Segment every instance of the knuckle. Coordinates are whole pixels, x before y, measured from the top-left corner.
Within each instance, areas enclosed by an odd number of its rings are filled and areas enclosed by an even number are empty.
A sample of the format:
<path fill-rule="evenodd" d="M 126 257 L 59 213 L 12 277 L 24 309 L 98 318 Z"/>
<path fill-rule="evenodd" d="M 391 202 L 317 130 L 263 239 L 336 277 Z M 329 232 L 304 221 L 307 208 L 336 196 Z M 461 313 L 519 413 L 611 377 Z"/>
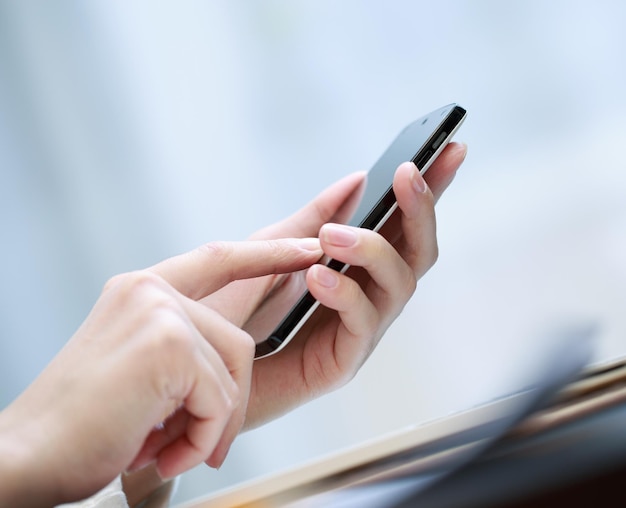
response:
<path fill-rule="evenodd" d="M 255 351 L 255 343 L 253 338 L 247 333 L 240 329 L 236 328 L 234 333 L 232 334 L 230 342 L 233 348 L 236 352 L 237 358 L 253 358 Z"/>
<path fill-rule="evenodd" d="M 437 261 L 439 257 L 439 247 L 437 243 L 435 243 L 433 247 L 433 250 L 431 256 L 431 266 L 435 264 Z"/>
<path fill-rule="evenodd" d="M 291 244 L 281 240 L 269 239 L 260 241 L 258 245 L 258 254 L 263 256 L 263 262 L 269 272 L 276 272 L 281 271 L 279 268 L 284 261 L 294 254 Z"/>
<path fill-rule="evenodd" d="M 360 255 L 364 256 L 367 260 L 367 264 L 377 264 L 388 257 L 390 246 L 389 242 L 378 232 L 363 229 L 357 233 L 361 236 L 361 239 L 357 245 Z"/>
<path fill-rule="evenodd" d="M 234 382 L 226 383 L 219 380 L 217 374 L 213 373 L 214 377 L 211 381 L 216 389 L 212 404 L 214 406 L 212 411 L 222 419 L 228 421 L 236 411 L 240 404 L 240 390 Z"/>
<path fill-rule="evenodd" d="M 155 341 L 159 350 L 165 351 L 169 351 L 174 354 L 182 348 L 187 348 L 191 342 L 191 335 L 189 326 L 179 311 L 167 302 L 163 302 L 152 308 L 152 318 L 155 328 L 159 331 Z"/>
<path fill-rule="evenodd" d="M 255 343 L 253 338 L 245 332 L 233 326 L 228 333 L 228 340 L 216 349 L 231 377 L 231 381 L 226 389 L 233 388 L 234 392 L 227 392 L 239 401 L 239 394 L 238 381 L 247 378 L 254 358 L 255 350 Z"/>
<path fill-rule="evenodd" d="M 232 260 L 235 252 L 235 248 L 233 244 L 225 241 L 213 241 L 202 245 L 196 249 L 195 253 L 200 259 L 202 266 L 215 267 L 216 269 L 212 271 L 214 282 L 221 284 L 234 279 L 236 275 L 236 267 L 233 266 Z"/>
<path fill-rule="evenodd" d="M 163 287 L 163 281 L 155 274 L 147 270 L 139 270 L 114 276 L 105 283 L 104 290 L 116 290 L 121 292 L 122 294 L 131 296 L 139 293 L 142 294 L 156 288 Z"/>
<path fill-rule="evenodd" d="M 232 256 L 233 250 L 232 244 L 222 241 L 214 241 L 212 242 L 206 243 L 198 247 L 197 251 L 199 255 L 207 257 L 212 262 L 218 264 L 225 262 Z"/>
<path fill-rule="evenodd" d="M 400 281 L 401 286 L 404 290 L 404 294 L 409 296 L 413 294 L 417 287 L 418 281 L 421 276 L 421 271 L 422 271 L 419 267 L 419 262 L 412 264 L 407 262 L 404 266 L 404 268 Z"/>
<path fill-rule="evenodd" d="M 410 271 L 410 273 L 404 279 L 405 283 L 404 292 L 405 301 L 413 295 L 417 288 L 417 277 L 414 272 Z"/>
<path fill-rule="evenodd" d="M 314 397 L 318 397 L 326 393 L 334 391 L 348 384 L 354 378 L 358 371 L 358 363 L 353 357 L 350 363 L 346 364 L 342 364 L 335 362 L 330 363 L 326 358 L 316 355 L 308 364 L 305 372 L 308 388 Z"/>
<path fill-rule="evenodd" d="M 230 385 L 227 390 L 228 394 L 226 401 L 226 407 L 229 413 L 234 413 L 241 403 L 242 402 L 241 391 L 237 385 L 233 381 Z"/>
<path fill-rule="evenodd" d="M 162 279 L 159 276 L 152 272 L 147 270 L 138 270 L 140 271 L 130 272 L 127 283 L 131 291 L 141 291 L 148 289 L 162 288 L 164 283 Z"/>
<path fill-rule="evenodd" d="M 110 292 L 114 290 L 122 284 L 125 278 L 129 275 L 125 273 L 123 274 L 119 274 L 112 277 L 107 280 L 103 287 L 103 293 Z"/>
<path fill-rule="evenodd" d="M 379 260 L 386 259 L 389 255 L 390 249 L 390 245 L 383 236 L 378 233 L 376 233 L 374 238 L 377 240 L 374 243 L 374 249 L 373 258 L 374 262 L 378 262 Z"/>
<path fill-rule="evenodd" d="M 136 303 L 136 315 L 138 320 L 147 332 L 145 336 L 149 338 L 149 348 L 159 351 L 168 351 L 172 354 L 176 354 L 180 350 L 189 346 L 193 338 L 188 318 L 180 304 L 165 288 L 162 281 L 157 275 L 148 272 L 135 274 L 127 283 L 126 289 L 129 299 Z"/>
<path fill-rule="evenodd" d="M 368 314 L 368 318 L 364 321 L 364 328 L 363 335 L 370 339 L 369 346 L 370 347 L 364 348 L 364 350 L 368 356 L 374 348 L 374 338 L 379 334 L 381 325 L 381 317 L 378 311 L 375 309 Z"/>
<path fill-rule="evenodd" d="M 267 249 L 271 255 L 279 258 L 284 257 L 289 255 L 292 245 L 290 243 L 283 241 L 272 239 L 270 240 L 265 240 L 264 242 Z"/>
<path fill-rule="evenodd" d="M 418 265 L 418 269 L 416 275 L 417 278 L 421 278 L 428 270 L 434 266 L 437 261 L 439 257 L 439 249 L 438 245 L 435 241 L 428 251 L 423 257 L 424 258 L 420 264 Z"/>
<path fill-rule="evenodd" d="M 144 360 L 152 370 L 157 391 L 165 398 L 178 398 L 189 392 L 189 385 L 193 372 L 194 358 L 196 354 L 196 347 L 195 338 L 192 331 L 183 315 L 172 306 L 160 306 L 157 311 L 155 319 L 152 323 L 155 331 L 144 344 L 143 353 Z"/>

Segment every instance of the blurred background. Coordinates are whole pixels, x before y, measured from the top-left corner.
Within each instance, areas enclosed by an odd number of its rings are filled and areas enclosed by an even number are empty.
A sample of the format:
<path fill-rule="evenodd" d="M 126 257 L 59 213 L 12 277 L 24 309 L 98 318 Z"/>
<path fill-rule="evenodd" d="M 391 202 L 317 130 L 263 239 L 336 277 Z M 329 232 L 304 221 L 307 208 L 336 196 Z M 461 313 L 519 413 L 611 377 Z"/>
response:
<path fill-rule="evenodd" d="M 497 397 L 514 388 L 514 374 L 533 364 L 547 346 L 540 331 L 555 323 L 590 319 L 601 324 L 595 360 L 626 354 L 626 176 L 623 149 L 626 139 L 626 4 L 619 1 L 355 1 L 225 1 L 113 1 L 0 1 L 0 408 L 14 400 L 80 325 L 110 275 L 146 266 L 214 239 L 243 239 L 257 229 L 292 213 L 332 182 L 350 172 L 369 168 L 398 132 L 412 120 L 446 103 L 459 102 L 470 114 L 456 138 L 469 144 L 467 161 L 438 206 L 440 258 L 366 366 L 348 386 L 258 430 L 242 435 L 219 472 L 200 466 L 182 477 L 177 497 L 181 501 L 354 444 L 389 431 L 442 416 Z"/>

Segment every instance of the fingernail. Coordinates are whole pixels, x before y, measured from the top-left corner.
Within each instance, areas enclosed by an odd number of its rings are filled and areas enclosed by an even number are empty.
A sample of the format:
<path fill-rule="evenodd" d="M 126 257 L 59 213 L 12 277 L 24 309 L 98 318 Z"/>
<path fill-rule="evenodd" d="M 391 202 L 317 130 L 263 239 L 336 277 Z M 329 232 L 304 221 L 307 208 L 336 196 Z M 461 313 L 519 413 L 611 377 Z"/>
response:
<path fill-rule="evenodd" d="M 222 466 L 225 459 L 225 457 L 212 457 L 205 462 L 209 467 L 210 467 L 216 470 L 219 470 L 221 466 Z"/>
<path fill-rule="evenodd" d="M 155 469 L 158 476 L 160 480 L 164 483 L 168 482 L 177 476 L 175 475 L 167 475 L 163 473 L 159 467 L 158 463 Z"/>
<path fill-rule="evenodd" d="M 357 236 L 354 230 L 348 227 L 336 224 L 327 224 L 322 227 L 320 236 L 324 241 L 332 245 L 340 247 L 349 247 L 355 244 L 357 240 Z"/>
<path fill-rule="evenodd" d="M 313 272 L 313 278 L 322 286 L 328 288 L 335 288 L 338 284 L 338 278 L 335 272 L 330 269 L 324 267 L 320 265 L 315 265 L 310 268 Z"/>
<path fill-rule="evenodd" d="M 125 474 L 130 474 L 135 473 L 145 468 L 153 463 L 155 459 L 145 459 L 145 458 L 138 461 L 133 461 L 124 471 Z"/>
<path fill-rule="evenodd" d="M 415 191 L 420 194 L 426 192 L 427 188 L 426 183 L 415 165 L 411 173 L 411 182 Z"/>
<path fill-rule="evenodd" d="M 465 142 L 460 142 L 459 141 L 457 150 L 461 151 L 462 152 L 463 160 L 464 160 L 467 154 L 468 146 Z"/>

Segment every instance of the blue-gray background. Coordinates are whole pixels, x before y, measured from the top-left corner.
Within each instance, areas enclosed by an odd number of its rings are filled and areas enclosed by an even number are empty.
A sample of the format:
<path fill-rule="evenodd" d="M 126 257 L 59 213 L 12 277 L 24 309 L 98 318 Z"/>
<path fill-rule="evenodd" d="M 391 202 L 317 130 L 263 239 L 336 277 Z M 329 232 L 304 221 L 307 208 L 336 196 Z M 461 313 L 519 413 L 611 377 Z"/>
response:
<path fill-rule="evenodd" d="M 349 386 L 259 430 L 242 435 L 219 473 L 202 466 L 183 476 L 177 500 L 187 499 L 266 472 L 271 472 L 406 425 L 434 418 L 505 393 L 514 383 L 512 374 L 532 363 L 545 347 L 537 331 L 555 321 L 592 318 L 603 324 L 596 351 L 598 361 L 626 352 L 626 176 L 623 150 L 626 143 L 626 7 L 620 1 L 467 1 L 205 1 L 0 2 L 0 408 L 18 395 L 77 328 L 111 275 L 148 265 L 213 239 L 242 239 L 255 230 L 294 211 L 330 183 L 351 171 L 368 168 L 401 128 L 416 117 L 453 100 L 468 108 L 469 118 L 457 137 L 469 143 L 469 155 L 455 182 L 437 207 L 441 257 L 369 362 Z"/>

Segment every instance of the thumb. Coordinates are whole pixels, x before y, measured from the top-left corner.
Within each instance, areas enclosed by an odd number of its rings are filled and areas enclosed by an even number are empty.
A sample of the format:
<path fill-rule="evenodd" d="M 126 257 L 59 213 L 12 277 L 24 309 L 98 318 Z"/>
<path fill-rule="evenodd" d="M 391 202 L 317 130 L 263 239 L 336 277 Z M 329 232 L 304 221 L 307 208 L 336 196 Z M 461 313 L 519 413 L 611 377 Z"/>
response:
<path fill-rule="evenodd" d="M 161 277 L 180 293 L 194 300 L 199 300 L 235 280 L 257 277 L 272 274 L 293 272 L 306 268 L 320 259 L 322 251 L 318 240 L 313 238 L 285 239 L 232 242 L 210 242 L 191 251 L 168 259 L 148 269 Z"/>

